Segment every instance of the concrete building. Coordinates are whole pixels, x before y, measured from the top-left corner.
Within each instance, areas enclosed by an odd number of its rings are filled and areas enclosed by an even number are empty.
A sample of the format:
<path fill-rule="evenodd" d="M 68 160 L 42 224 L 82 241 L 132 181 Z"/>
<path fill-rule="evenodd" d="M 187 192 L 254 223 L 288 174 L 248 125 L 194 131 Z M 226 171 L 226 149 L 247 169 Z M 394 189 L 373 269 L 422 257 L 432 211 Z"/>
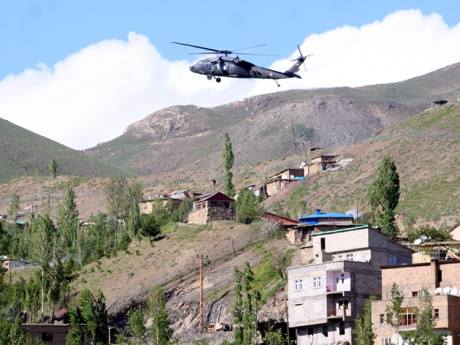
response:
<path fill-rule="evenodd" d="M 216 192 L 202 197 L 193 203 L 193 208 L 188 217 L 188 223 L 193 224 L 199 224 L 203 225 L 215 220 L 235 220 L 235 203 L 233 199 L 220 192 Z"/>
<path fill-rule="evenodd" d="M 425 289 L 431 294 L 435 321 L 435 330 L 444 335 L 448 345 L 460 345 L 460 261 L 450 262 L 440 262 L 435 260 L 429 263 L 424 263 L 401 266 L 390 266 L 382 267 L 382 300 L 372 302 L 372 316 L 376 337 L 375 344 L 384 345 L 398 342 L 398 337 L 392 327 L 385 322 L 386 306 L 391 304 L 391 289 L 394 282 L 404 297 L 402 308 L 403 314 L 400 323 L 400 333 L 416 329 L 416 308 L 419 303 L 420 290 Z"/>
<path fill-rule="evenodd" d="M 365 301 L 370 295 L 377 296 L 381 293 L 380 270 L 381 265 L 411 262 L 411 250 L 392 241 L 380 232 L 381 231 L 364 226 L 326 231 L 312 234 L 314 260 L 314 264 L 288 268 L 288 312 L 289 328 L 295 328 L 297 336 L 297 345 L 318 345 L 353 344 L 352 330 L 355 318 L 362 313 Z"/>
<path fill-rule="evenodd" d="M 311 234 L 315 232 L 322 231 L 332 230 L 341 228 L 345 228 L 353 226 L 353 216 L 349 214 L 339 213 L 330 213 L 322 212 L 318 208 L 315 213 L 299 217 L 299 221 L 297 226 L 289 230 L 288 236 L 287 236 L 290 243 L 298 245 L 302 245 L 311 241 Z"/>

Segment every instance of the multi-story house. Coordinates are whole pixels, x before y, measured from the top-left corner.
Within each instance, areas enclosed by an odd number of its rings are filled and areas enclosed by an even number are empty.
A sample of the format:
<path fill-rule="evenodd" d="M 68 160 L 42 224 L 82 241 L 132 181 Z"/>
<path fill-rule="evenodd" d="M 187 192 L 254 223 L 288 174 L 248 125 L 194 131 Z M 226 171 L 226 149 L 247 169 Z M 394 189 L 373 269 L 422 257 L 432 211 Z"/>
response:
<path fill-rule="evenodd" d="M 353 344 L 352 330 L 355 318 L 361 314 L 366 300 L 370 296 L 380 296 L 381 286 L 380 266 L 385 265 L 411 262 L 411 250 L 396 243 L 385 236 L 381 232 L 366 225 L 357 227 L 320 232 L 312 234 L 314 262 L 309 265 L 288 268 L 288 322 L 290 328 L 295 328 L 298 345 L 318 345 Z"/>
<path fill-rule="evenodd" d="M 435 331 L 445 336 L 446 345 L 460 345 L 460 261 L 439 262 L 435 260 L 430 263 L 424 263 L 401 266 L 392 266 L 382 267 L 382 300 L 372 302 L 372 318 L 376 336 L 375 345 L 404 344 L 402 336 L 405 332 L 415 330 L 417 325 L 417 307 L 420 301 L 420 294 L 422 289 L 426 289 L 432 297 L 433 315 L 435 323 Z M 402 316 L 399 324 L 399 336 L 395 331 L 386 321 L 386 309 L 391 303 L 391 289 L 395 282 L 404 298 L 402 306 Z"/>

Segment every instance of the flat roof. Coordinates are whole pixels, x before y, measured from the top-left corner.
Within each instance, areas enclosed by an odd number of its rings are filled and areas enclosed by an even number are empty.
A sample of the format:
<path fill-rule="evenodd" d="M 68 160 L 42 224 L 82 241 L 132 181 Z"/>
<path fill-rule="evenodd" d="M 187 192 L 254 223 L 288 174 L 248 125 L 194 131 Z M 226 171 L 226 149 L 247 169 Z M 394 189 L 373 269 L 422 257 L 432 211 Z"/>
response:
<path fill-rule="evenodd" d="M 431 264 L 431 262 L 427 262 L 429 263 L 421 263 L 407 264 L 395 265 L 391 265 L 381 266 L 381 269 L 385 269 L 404 268 L 415 267 L 426 266 L 430 266 Z M 447 261 L 438 261 L 438 264 L 442 265 L 453 264 L 459 264 L 460 262 L 460 260 L 451 260 Z"/>
<path fill-rule="evenodd" d="M 312 233 L 311 236 L 319 236 L 333 234 L 337 233 L 346 232 L 350 231 L 363 229 L 370 228 L 369 225 L 365 224 L 363 225 L 361 224 L 354 227 L 326 231 L 316 232 L 318 233 Z"/>

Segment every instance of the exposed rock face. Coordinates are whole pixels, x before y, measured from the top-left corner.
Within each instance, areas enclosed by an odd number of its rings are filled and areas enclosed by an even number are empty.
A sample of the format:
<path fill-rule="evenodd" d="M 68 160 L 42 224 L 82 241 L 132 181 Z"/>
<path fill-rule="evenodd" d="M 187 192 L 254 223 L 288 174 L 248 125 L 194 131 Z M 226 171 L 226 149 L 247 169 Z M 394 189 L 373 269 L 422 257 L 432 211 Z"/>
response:
<path fill-rule="evenodd" d="M 303 152 L 311 146 L 322 147 L 358 143 L 373 136 L 386 126 L 391 125 L 428 107 L 433 100 L 440 98 L 455 100 L 460 94 L 460 63 L 420 77 L 399 83 L 353 88 L 339 88 L 308 90 L 295 90 L 257 96 L 213 108 L 202 108 L 191 105 L 170 107 L 156 112 L 129 126 L 122 136 L 87 151 L 89 155 L 111 162 L 138 174 L 173 171 L 180 167 L 189 168 L 211 169 L 220 165 L 222 137 L 226 131 L 230 134 L 233 142 L 237 165 L 283 157 L 296 151 Z"/>

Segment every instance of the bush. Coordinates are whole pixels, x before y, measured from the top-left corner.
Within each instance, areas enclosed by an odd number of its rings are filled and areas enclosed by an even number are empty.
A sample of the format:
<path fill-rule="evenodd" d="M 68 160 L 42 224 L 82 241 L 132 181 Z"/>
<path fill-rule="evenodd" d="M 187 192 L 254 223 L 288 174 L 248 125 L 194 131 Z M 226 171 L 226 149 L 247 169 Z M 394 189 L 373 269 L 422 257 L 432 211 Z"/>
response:
<path fill-rule="evenodd" d="M 407 233 L 408 239 L 412 242 L 424 235 L 435 241 L 441 241 L 452 240 L 452 236 L 451 235 L 447 230 L 443 229 L 438 229 L 433 227 L 427 226 L 421 226 L 421 227 L 414 229 L 410 229 Z"/>

